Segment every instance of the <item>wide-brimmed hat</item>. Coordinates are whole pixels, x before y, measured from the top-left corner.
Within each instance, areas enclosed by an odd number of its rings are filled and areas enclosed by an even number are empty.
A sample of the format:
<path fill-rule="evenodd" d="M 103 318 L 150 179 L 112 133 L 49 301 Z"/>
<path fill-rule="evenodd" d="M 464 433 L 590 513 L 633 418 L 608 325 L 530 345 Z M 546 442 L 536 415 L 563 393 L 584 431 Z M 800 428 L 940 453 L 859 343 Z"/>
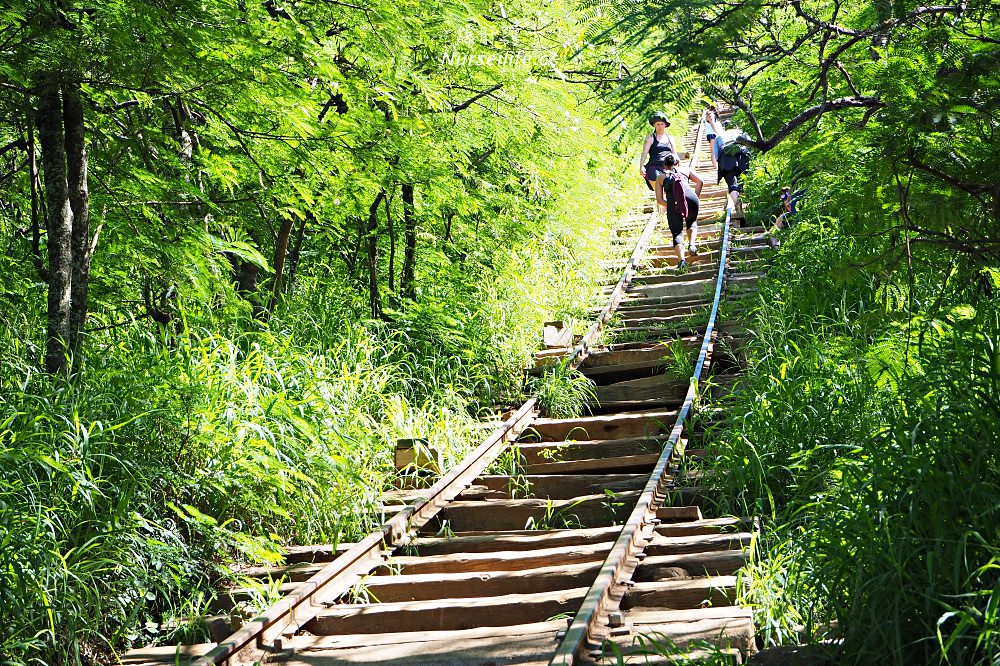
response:
<path fill-rule="evenodd" d="M 654 125 L 658 121 L 665 122 L 666 126 L 670 126 L 670 123 L 665 113 L 659 111 L 652 114 L 649 118 L 649 124 Z"/>

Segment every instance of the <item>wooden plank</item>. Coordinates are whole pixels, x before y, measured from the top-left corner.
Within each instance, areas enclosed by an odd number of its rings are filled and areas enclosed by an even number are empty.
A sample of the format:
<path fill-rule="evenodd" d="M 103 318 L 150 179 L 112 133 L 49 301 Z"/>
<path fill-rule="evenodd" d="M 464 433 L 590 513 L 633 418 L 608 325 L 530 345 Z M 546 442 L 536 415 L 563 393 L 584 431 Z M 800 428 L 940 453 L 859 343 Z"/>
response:
<path fill-rule="evenodd" d="M 600 368 L 640 363 L 654 363 L 659 364 L 663 359 L 671 356 L 671 343 L 666 342 L 643 343 L 639 348 L 592 353 L 584 362 L 581 367 L 581 371 L 590 374 Z M 686 349 L 693 349 L 697 347 L 697 342 L 693 337 L 683 341 Z"/>
<path fill-rule="evenodd" d="M 703 641 L 719 645 L 729 645 L 749 654 L 755 650 L 752 614 L 749 609 L 729 606 L 716 607 L 685 610 L 645 611 L 634 610 L 626 613 L 627 620 L 632 624 L 634 633 L 655 634 L 660 641 L 668 640 L 680 646 L 685 646 L 697 641 Z M 633 636 L 624 636 L 610 639 L 627 648 L 633 644 Z"/>
<path fill-rule="evenodd" d="M 556 474 L 560 475 L 584 472 L 598 472 L 602 473 L 621 472 L 644 472 L 653 468 L 661 453 L 653 453 L 640 455 L 605 457 L 589 459 L 530 464 L 525 465 L 525 471 L 530 474 L 542 475 L 549 474 Z"/>
<path fill-rule="evenodd" d="M 755 529 L 754 522 L 751 518 L 731 517 L 705 519 L 688 523 L 664 524 L 657 526 L 656 532 L 664 536 L 687 536 L 703 534 L 714 534 L 747 531 Z"/>
<path fill-rule="evenodd" d="M 592 414 L 607 414 L 628 411 L 638 411 L 655 409 L 660 408 L 674 408 L 679 406 L 682 401 L 670 396 L 659 397 L 633 400 L 606 400 L 599 405 L 594 404 L 589 406 L 588 409 Z"/>
<path fill-rule="evenodd" d="M 481 533 L 471 532 L 460 533 L 449 537 L 422 537 L 413 541 L 406 551 L 411 554 L 423 556 L 462 553 L 484 553 L 502 551 L 524 551 L 612 542 L 621 530 L 616 526 L 605 527 L 570 530 L 566 529 L 545 531 L 531 530 L 517 530 Z"/>
<path fill-rule="evenodd" d="M 485 597 L 546 592 L 589 586 L 595 579 L 601 563 L 594 561 L 514 571 L 472 572 L 420 574 L 368 577 L 354 592 L 381 603 L 415 601 L 450 598 Z"/>
<path fill-rule="evenodd" d="M 394 556 L 375 572 L 382 575 L 397 575 L 472 572 L 509 571 L 603 560 L 612 545 L 610 541 L 577 545 L 535 549 L 537 550 L 474 552 L 419 556 Z"/>
<path fill-rule="evenodd" d="M 705 552 L 732 549 L 740 550 L 749 547 L 754 535 L 748 531 L 730 534 L 698 535 L 671 537 L 656 534 L 644 550 L 650 556 Z"/>
<path fill-rule="evenodd" d="M 586 587 L 534 594 L 520 594 L 474 599 L 443 599 L 427 601 L 386 603 L 362 605 L 336 605 L 320 613 L 303 628 L 313 634 L 360 633 L 383 633 L 405 631 L 435 631 L 468 629 L 486 626 L 499 626 L 540 622 L 559 614 L 574 611 L 579 605 L 587 591 Z"/>
<path fill-rule="evenodd" d="M 715 607 L 732 605 L 736 597 L 736 576 L 713 576 L 700 578 L 646 582 L 638 582 L 627 590 L 620 607 L 625 610 L 641 607 L 652 608 L 687 609 L 709 606 Z"/>
<path fill-rule="evenodd" d="M 668 375 L 655 375 L 650 377 L 646 377 L 599 386 L 595 390 L 597 403 L 601 405 L 616 401 L 645 400 L 656 398 L 682 402 L 689 387 L 688 379 L 680 380 Z"/>
<path fill-rule="evenodd" d="M 520 666 L 547 666 L 557 633 L 567 625 L 563 619 L 554 621 L 499 627 L 482 627 L 458 631 L 404 632 L 369 634 L 343 634 L 328 636 L 297 636 L 285 642 L 294 654 L 280 662 L 285 666 L 356 666 L 360 664 L 379 664 L 383 666 L 436 666 L 463 664 L 516 664 Z"/>
<path fill-rule="evenodd" d="M 663 315 L 656 313 L 644 312 L 636 314 L 628 313 L 619 320 L 623 326 L 668 326 L 676 324 L 700 315 L 704 317 L 703 313 L 697 313 L 685 312 L 677 314 L 667 315 Z"/>
<path fill-rule="evenodd" d="M 669 304 L 635 305 L 619 309 L 618 314 L 624 318 L 634 318 L 645 315 L 652 316 L 672 316 L 684 314 L 690 315 L 706 309 L 710 303 L 694 302 L 677 305 Z M 691 343 L 694 347 L 697 339 L 691 339 Z"/>
<path fill-rule="evenodd" d="M 598 494 L 562 500 L 516 499 L 485 501 L 455 501 L 446 506 L 442 513 L 453 531 L 522 529 L 534 525 L 547 529 L 555 527 L 594 527 L 607 526 L 623 520 L 629 514 L 639 491 L 618 492 L 612 499 L 603 494 Z"/>
<path fill-rule="evenodd" d="M 527 485 L 529 496 L 533 497 L 557 499 L 567 499 L 586 495 L 601 494 L 607 489 L 616 492 L 639 490 L 644 486 L 647 478 L 645 474 L 626 473 L 620 474 L 524 475 L 515 478 L 518 483 Z M 506 491 L 510 489 L 510 476 L 494 476 L 492 477 L 480 477 L 477 481 L 497 491 Z"/>
<path fill-rule="evenodd" d="M 700 265 L 697 270 L 678 276 L 682 278 L 672 282 L 663 284 L 636 284 L 629 290 L 627 300 L 622 304 L 628 304 L 637 299 L 663 299 L 664 303 L 685 301 L 698 299 L 703 300 L 710 298 L 710 293 L 714 288 L 715 280 L 711 278 L 691 278 L 692 274 L 696 276 L 703 270 Z M 696 256 L 700 262 L 717 261 L 717 254 L 709 251 Z M 650 267 L 659 268 L 663 267 L 665 259 L 676 260 L 676 256 L 672 256 L 651 260 Z"/>
<path fill-rule="evenodd" d="M 665 438 L 634 437 L 608 440 L 590 440 L 575 442 L 531 443 L 518 442 L 517 449 L 523 458 L 523 463 L 531 464 L 630 455 L 636 455 L 661 452 Z"/>
<path fill-rule="evenodd" d="M 663 580 L 669 578 L 730 575 L 734 574 L 751 560 L 748 548 L 743 550 L 727 550 L 655 556 L 648 556 L 640 563 L 632 577 L 633 581 L 638 582 Z"/>
<path fill-rule="evenodd" d="M 562 441 L 571 437 L 577 439 L 615 439 L 653 435 L 668 433 L 678 413 L 677 410 L 651 410 L 646 412 L 621 414 L 606 416 L 594 416 L 569 419 L 535 419 L 527 432 L 538 437 L 543 441 Z"/>
<path fill-rule="evenodd" d="M 194 657 L 201 656 L 207 653 L 216 646 L 215 642 L 182 646 L 173 645 L 169 646 L 147 647 L 137 648 L 129 651 L 121 657 L 121 664 L 127 666 L 158 666 L 168 664 L 172 665 Z M 563 628 L 566 623 L 562 623 Z"/>
<path fill-rule="evenodd" d="M 636 294 L 623 303 L 621 311 L 626 312 L 633 308 L 658 306 L 659 307 L 674 307 L 689 306 L 708 307 L 712 304 L 712 299 L 708 299 L 703 295 L 697 295 L 680 298 L 671 297 L 669 293 L 665 294 L 661 294 L 647 297 Z"/>
<path fill-rule="evenodd" d="M 704 519 L 698 506 L 666 506 L 657 509 L 656 516 L 660 521 L 674 523 L 679 522 L 696 521 Z"/>

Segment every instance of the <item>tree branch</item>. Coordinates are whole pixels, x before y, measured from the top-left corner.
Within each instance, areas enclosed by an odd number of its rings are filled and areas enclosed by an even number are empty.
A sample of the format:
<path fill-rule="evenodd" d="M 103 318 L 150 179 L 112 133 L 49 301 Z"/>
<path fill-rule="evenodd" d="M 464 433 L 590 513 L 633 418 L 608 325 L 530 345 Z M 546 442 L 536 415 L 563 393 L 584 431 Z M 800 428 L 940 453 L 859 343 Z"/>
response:
<path fill-rule="evenodd" d="M 805 123 L 828 112 L 852 108 L 880 109 L 886 104 L 876 97 L 855 97 L 851 96 L 830 100 L 814 106 L 807 109 L 787 122 L 773 135 L 769 139 L 756 141 L 742 142 L 762 152 L 766 152 L 772 149 L 796 129 Z"/>
<path fill-rule="evenodd" d="M 459 104 L 452 105 L 450 111 L 456 113 L 468 108 L 484 97 L 488 96 L 492 96 L 492 93 L 504 87 L 503 84 L 497 84 L 483 91 L 481 91 L 469 99 Z"/>

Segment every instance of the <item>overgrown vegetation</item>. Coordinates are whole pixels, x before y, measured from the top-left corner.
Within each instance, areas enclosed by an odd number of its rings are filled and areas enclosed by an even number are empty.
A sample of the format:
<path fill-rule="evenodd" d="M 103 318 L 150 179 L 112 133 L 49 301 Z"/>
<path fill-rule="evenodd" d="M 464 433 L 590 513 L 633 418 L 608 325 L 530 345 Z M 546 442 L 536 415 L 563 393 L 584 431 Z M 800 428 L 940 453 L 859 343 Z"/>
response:
<path fill-rule="evenodd" d="M 731 499 L 724 509 L 765 517 L 760 559 L 750 574 L 752 584 L 747 600 L 759 609 L 760 629 L 768 643 L 843 638 L 842 663 L 990 663 L 996 655 L 996 568 L 1000 551 L 997 530 L 1000 458 L 996 429 L 1000 372 L 998 313 L 991 300 L 951 290 L 945 300 L 933 275 L 920 275 L 910 293 L 865 271 L 844 271 L 843 258 L 857 256 L 863 249 L 831 220 L 803 222 L 782 249 L 782 259 L 762 288 L 751 321 L 750 370 L 733 401 L 734 422 L 725 435 L 719 462 Z M 899 310 L 907 299 L 915 307 L 911 317 Z"/>
<path fill-rule="evenodd" d="M 778 211 L 780 186 L 790 185 L 798 200 L 800 222 L 787 238 L 747 318 L 747 373 L 740 392 L 733 397 L 717 476 L 730 498 L 720 509 L 765 518 L 759 560 L 749 575 L 750 592 L 765 645 L 832 639 L 839 648 L 838 664 L 995 664 L 1000 657 L 997 635 L 998 526 L 997 358 L 998 154 L 993 148 L 1000 126 L 998 5 L 992 1 L 929 5 L 913 2 L 667 2 L 651 7 L 624 2 L 595 2 L 590 33 L 597 41 L 645 49 L 616 93 L 621 108 L 638 111 L 661 99 L 721 101 L 738 109 L 733 122 L 745 130 L 755 154 L 746 192 L 751 219 L 770 225 Z"/>
<path fill-rule="evenodd" d="M 546 320 L 587 310 L 610 224 L 632 195 L 621 187 L 623 133 L 607 135 L 592 87 L 563 72 L 582 64 L 572 8 L 555 3 L 378 3 L 185 2 L 166 3 L 8 3 L 0 14 L 0 273 L 0 654 L 5 664 L 113 662 L 115 651 L 157 640 L 200 640 L 202 629 L 177 621 L 202 615 L 229 563 L 278 561 L 284 543 L 353 540 L 380 521 L 376 500 L 392 479 L 392 451 L 396 438 L 424 438 L 452 463 L 482 436 L 473 423 L 522 397 L 524 368 Z"/>

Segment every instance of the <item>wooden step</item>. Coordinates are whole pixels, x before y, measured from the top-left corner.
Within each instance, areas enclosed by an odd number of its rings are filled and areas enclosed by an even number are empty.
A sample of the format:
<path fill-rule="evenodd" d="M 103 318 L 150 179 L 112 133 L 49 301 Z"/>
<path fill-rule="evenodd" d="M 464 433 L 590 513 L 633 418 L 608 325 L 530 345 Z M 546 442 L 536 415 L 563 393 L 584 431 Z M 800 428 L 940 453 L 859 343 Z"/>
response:
<path fill-rule="evenodd" d="M 583 417 L 568 419 L 535 419 L 528 430 L 528 437 L 537 438 L 543 441 L 563 441 L 571 438 L 581 440 L 604 439 L 615 439 L 659 435 L 670 431 L 677 416 L 677 410 L 651 410 L 645 412 Z"/>
<path fill-rule="evenodd" d="M 368 634 L 347 633 L 328 636 L 300 635 L 285 641 L 293 655 L 279 662 L 284 666 L 347 666 L 351 664 L 379 664 L 383 666 L 418 666 L 472 664 L 516 664 L 520 666 L 547 666 L 556 642 L 557 633 L 566 628 L 566 621 L 562 619 L 545 622 L 450 631 L 429 631 Z"/>
<path fill-rule="evenodd" d="M 418 556 L 406 555 L 394 556 L 377 570 L 378 575 L 399 575 L 477 572 L 514 571 L 552 566 L 560 566 L 605 559 L 612 546 L 612 541 L 526 550 L 450 553 L 439 555 L 424 555 Z"/>
<path fill-rule="evenodd" d="M 664 536 L 656 534 L 646 547 L 645 551 L 649 556 L 668 555 L 725 550 L 741 550 L 749 547 L 754 537 L 754 533 L 746 532 L 728 534 L 677 536 Z"/>
<path fill-rule="evenodd" d="M 594 582 L 602 564 L 601 560 L 512 571 L 441 573 L 367 577 L 351 594 L 369 599 L 371 603 L 390 603 L 452 598 L 478 598 L 517 594 L 530 594 L 555 591 L 588 586 Z"/>
<path fill-rule="evenodd" d="M 654 453 L 659 454 L 663 445 L 663 438 L 633 437 L 629 438 L 606 440 L 588 440 L 576 442 L 517 443 L 517 449 L 526 464 L 557 462 L 629 455 L 636 455 Z"/>
<path fill-rule="evenodd" d="M 480 477 L 475 483 L 485 485 L 501 496 L 510 497 L 510 488 L 527 488 L 527 496 L 522 489 L 516 496 L 557 499 L 568 499 L 585 495 L 602 494 L 606 491 L 619 492 L 643 489 L 648 475 L 639 473 L 595 474 L 586 474 L 550 475 L 522 475 L 515 477 L 497 476 Z"/>
<path fill-rule="evenodd" d="M 595 473 L 651 472 L 659 457 L 659 453 L 651 454 L 608 457 L 560 462 L 540 463 L 526 465 L 526 472 L 538 475 L 553 474 L 560 475 L 584 472 Z"/>
<path fill-rule="evenodd" d="M 684 536 L 751 531 L 757 527 L 751 518 L 731 517 L 722 517 L 706 519 L 685 523 L 667 524 L 658 526 L 655 531 L 664 536 Z"/>
<path fill-rule="evenodd" d="M 447 521 L 453 531 L 522 529 L 538 525 L 541 529 L 607 526 L 622 522 L 626 519 L 639 494 L 638 490 L 618 493 L 611 499 L 603 493 L 562 500 L 518 499 L 479 501 L 455 501 L 448 504 L 438 516 Z"/>
<path fill-rule="evenodd" d="M 736 597 L 736 576 L 712 576 L 707 577 L 646 582 L 636 582 L 634 586 L 628 588 L 620 606 L 624 610 L 638 608 L 689 609 L 710 606 L 732 606 Z"/>
<path fill-rule="evenodd" d="M 636 633 L 654 635 L 659 642 L 669 642 L 682 647 L 698 642 L 703 642 L 734 647 L 745 653 L 752 653 L 755 649 L 752 610 L 733 606 L 722 606 L 687 610 L 627 611 L 624 615 L 632 628 L 632 634 L 610 638 L 626 651 L 633 646 Z"/>
<path fill-rule="evenodd" d="M 561 613 L 575 612 L 589 588 L 580 587 L 567 590 L 530 594 L 516 594 L 482 598 L 451 598 L 426 601 L 383 603 L 359 605 L 336 605 L 320 613 L 303 628 L 311 633 L 325 635 L 347 633 L 383 633 L 407 631 L 434 631 L 470 629 L 488 626 L 500 626 L 541 622 Z"/>
<path fill-rule="evenodd" d="M 732 575 L 749 562 L 750 556 L 749 548 L 741 550 L 725 550 L 645 557 L 635 571 L 632 578 L 636 582 L 707 576 Z"/>
<path fill-rule="evenodd" d="M 415 540 L 406 548 L 406 552 L 411 555 L 425 556 L 461 553 L 485 553 L 503 551 L 525 551 L 613 542 L 620 532 L 620 526 L 605 527 L 570 530 L 520 530 L 485 532 L 461 532 L 449 537 L 421 537 Z"/>

